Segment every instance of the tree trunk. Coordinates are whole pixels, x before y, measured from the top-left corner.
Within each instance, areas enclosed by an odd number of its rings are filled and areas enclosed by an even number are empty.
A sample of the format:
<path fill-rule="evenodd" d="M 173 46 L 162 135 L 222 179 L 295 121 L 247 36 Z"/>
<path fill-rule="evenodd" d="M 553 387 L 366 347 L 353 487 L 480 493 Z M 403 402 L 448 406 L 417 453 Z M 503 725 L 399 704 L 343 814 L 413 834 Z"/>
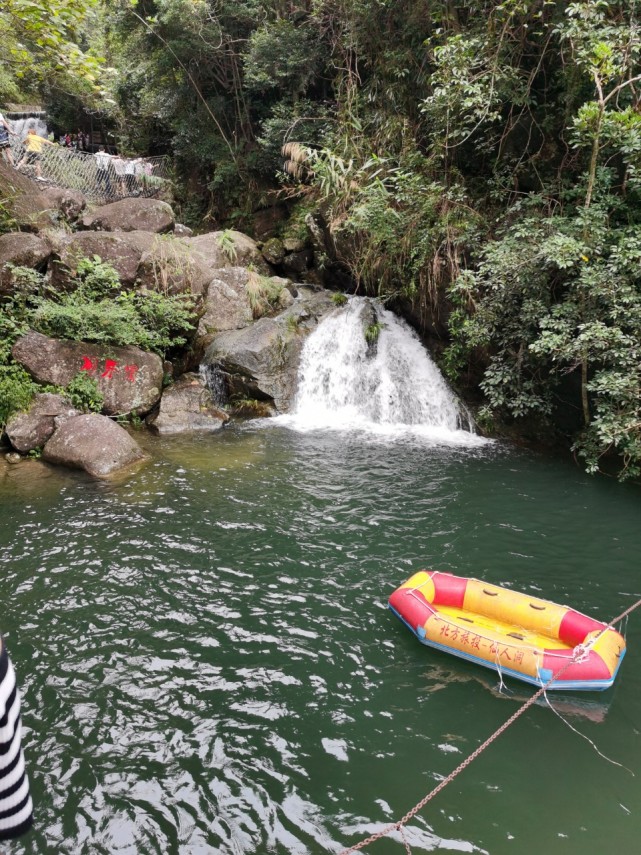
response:
<path fill-rule="evenodd" d="M 583 417 L 585 426 L 589 426 L 590 420 L 590 412 L 587 386 L 588 378 L 588 360 L 587 355 L 584 351 L 581 362 L 581 397 Z"/>
<path fill-rule="evenodd" d="M 585 202 L 584 206 L 586 209 L 590 207 L 596 179 L 596 174 L 598 162 L 598 158 L 600 143 L 600 136 L 604 115 L 605 105 L 599 104 L 599 114 L 593 142 L 589 168 Z"/>

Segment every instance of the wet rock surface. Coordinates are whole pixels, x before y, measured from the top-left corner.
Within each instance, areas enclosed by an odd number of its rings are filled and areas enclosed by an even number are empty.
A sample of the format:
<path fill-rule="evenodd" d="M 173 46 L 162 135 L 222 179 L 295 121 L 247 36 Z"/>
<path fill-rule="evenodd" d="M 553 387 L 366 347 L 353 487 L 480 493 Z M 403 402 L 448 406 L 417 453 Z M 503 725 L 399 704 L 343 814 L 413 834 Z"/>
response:
<path fill-rule="evenodd" d="M 104 478 L 145 460 L 145 455 L 140 447 L 124 428 L 105 416 L 94 414 L 84 414 L 67 419 L 55 432 L 43 449 L 43 459 L 49 463 L 82 469 L 92 476 Z"/>
<path fill-rule="evenodd" d="M 212 394 L 201 377 L 194 373 L 186 373 L 180 377 L 176 383 L 166 389 L 163 394 L 158 414 L 147 421 L 153 433 L 164 435 L 193 432 L 211 432 L 220 430 L 230 417 L 215 405 Z"/>
<path fill-rule="evenodd" d="M 324 316 L 334 309 L 329 292 L 313 292 L 304 286 L 298 286 L 298 296 L 287 309 L 273 317 L 263 317 L 244 329 L 225 331 L 215 335 L 205 354 L 204 363 L 214 365 L 225 379 L 227 391 L 231 399 L 255 399 L 273 403 L 277 411 L 283 413 L 289 411 L 295 392 L 301 351 L 306 335 L 310 333 Z"/>
<path fill-rule="evenodd" d="M 80 414 L 63 396 L 51 393 L 40 393 L 35 395 L 29 410 L 12 416 L 5 427 L 5 431 L 12 445 L 18 452 L 25 453 L 43 446 L 63 420 Z"/>

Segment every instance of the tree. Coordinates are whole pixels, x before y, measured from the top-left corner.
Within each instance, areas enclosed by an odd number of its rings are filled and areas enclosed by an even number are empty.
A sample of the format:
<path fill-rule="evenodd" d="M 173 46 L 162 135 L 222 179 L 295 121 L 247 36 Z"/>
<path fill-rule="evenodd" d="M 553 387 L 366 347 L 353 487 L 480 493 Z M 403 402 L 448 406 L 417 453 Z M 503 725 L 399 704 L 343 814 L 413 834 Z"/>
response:
<path fill-rule="evenodd" d="M 98 94 L 102 65 L 101 58 L 88 47 L 86 35 L 96 23 L 99 0 L 11 0 L 5 0 L 0 7 L 0 35 L 3 45 L 3 51 L 0 57 L 0 97 L 9 98 L 38 94 L 43 86 L 64 91 L 81 92 L 88 96 Z"/>
<path fill-rule="evenodd" d="M 570 46 L 570 59 L 592 79 L 595 99 L 583 104 L 573 122 L 575 146 L 588 145 L 590 152 L 584 205 L 588 209 L 593 198 L 600 155 L 603 149 L 617 150 L 629 160 L 630 154 L 638 155 L 641 150 L 641 117 L 638 112 L 641 101 L 633 86 L 640 80 L 641 32 L 635 18 L 636 0 L 630 0 L 627 15 L 616 14 L 621 8 L 621 4 L 598 0 L 588 2 L 570 3 L 565 20 L 556 28 L 562 42 Z"/>

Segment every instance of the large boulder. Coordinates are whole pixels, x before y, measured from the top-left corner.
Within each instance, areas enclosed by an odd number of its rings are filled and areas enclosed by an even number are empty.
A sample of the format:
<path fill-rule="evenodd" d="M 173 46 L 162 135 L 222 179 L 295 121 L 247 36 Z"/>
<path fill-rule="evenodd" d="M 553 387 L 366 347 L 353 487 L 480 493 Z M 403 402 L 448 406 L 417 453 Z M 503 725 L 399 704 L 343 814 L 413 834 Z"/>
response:
<path fill-rule="evenodd" d="M 275 266 L 279 265 L 285 257 L 285 249 L 283 243 L 280 239 L 274 237 L 267 240 L 262 247 L 262 255 L 269 264 Z"/>
<path fill-rule="evenodd" d="M 216 364 L 225 377 L 228 392 L 232 400 L 242 398 L 272 401 L 278 413 L 287 412 L 294 394 L 302 339 L 278 318 L 260 318 L 255 324 L 242 330 L 232 330 L 216 335 L 205 356 L 206 364 Z"/>
<path fill-rule="evenodd" d="M 124 428 L 105 416 L 94 414 L 83 414 L 68 419 L 63 422 L 46 444 L 43 451 L 43 459 L 50 463 L 82 469 L 96 477 L 106 477 L 145 459 L 145 455 L 140 447 Z"/>
<path fill-rule="evenodd" d="M 63 396 L 51 393 L 40 393 L 35 395 L 28 411 L 15 414 L 9 420 L 5 428 L 6 433 L 12 446 L 21 453 L 26 453 L 34 449 L 42 447 L 52 435 L 56 427 L 65 419 L 79 414 Z"/>
<path fill-rule="evenodd" d="M 283 413 L 290 409 L 295 392 L 301 352 L 305 336 L 315 328 L 320 320 L 335 308 L 328 292 L 313 293 L 308 289 L 300 288 L 300 295 L 289 308 L 274 317 L 263 317 L 250 326 L 239 330 L 228 330 L 215 335 L 205 354 L 203 364 L 215 366 L 219 374 L 223 377 L 227 392 L 231 398 L 246 398 L 273 402 L 277 412 Z"/>
<path fill-rule="evenodd" d="M 86 372 L 95 379 L 104 398 L 103 412 L 109 415 L 129 414 L 144 415 L 150 411 L 160 398 L 163 379 L 163 363 L 159 356 L 133 347 L 122 347 L 53 339 L 36 332 L 31 331 L 16 342 L 12 350 L 13 357 L 40 383 L 67 386 L 78 373 Z"/>
<path fill-rule="evenodd" d="M 51 250 L 47 242 L 37 235 L 23 232 L 14 232 L 0 235 L 0 295 L 7 295 L 11 293 L 14 282 L 14 277 L 9 265 L 39 269 L 45 266 L 51 254 Z"/>
<path fill-rule="evenodd" d="M 157 235 L 148 249 L 141 257 L 137 275 L 137 280 L 140 287 L 171 295 L 182 293 L 190 293 L 201 298 L 206 292 L 213 274 L 208 264 L 188 246 L 186 242 L 168 235 Z"/>
<path fill-rule="evenodd" d="M 181 377 L 163 393 L 158 414 L 147 421 L 155 433 L 163 435 L 191 432 L 210 432 L 219 430 L 230 417 L 215 405 L 211 393 L 200 376 L 194 373 L 187 373 Z"/>
<path fill-rule="evenodd" d="M 161 200 L 142 197 L 131 197 L 107 204 L 85 213 L 82 219 L 82 226 L 86 229 L 108 231 L 130 231 L 139 230 L 156 233 L 162 233 L 172 231 L 175 223 L 174 213 L 170 205 Z"/>
<path fill-rule="evenodd" d="M 71 223 L 75 222 L 86 207 L 86 200 L 84 196 L 80 191 L 54 186 L 45 186 L 41 193 L 40 199 L 41 203 L 51 210 L 59 212 L 65 220 Z"/>
<path fill-rule="evenodd" d="M 273 314 L 293 304 L 293 297 L 288 289 L 293 287 L 290 280 L 275 276 L 265 277 L 243 267 L 229 267 L 217 271 L 216 276 L 209 284 L 197 333 L 198 340 L 205 347 L 211 342 L 213 335 L 221 331 L 244 328 L 260 317 Z"/>
<path fill-rule="evenodd" d="M 75 191 L 58 190 L 33 180 L 12 167 L 0 157 L 0 196 L 6 209 L 20 229 L 38 231 L 58 225 L 61 219 L 74 219 L 74 212 L 78 206 L 84 207 L 84 197 Z"/>
<path fill-rule="evenodd" d="M 216 231 L 184 239 L 185 243 L 213 270 L 237 266 L 250 267 L 260 273 L 269 275 L 271 271 L 264 259 L 257 244 L 253 239 L 242 233 L 234 230 Z"/>
<path fill-rule="evenodd" d="M 199 323 L 198 332 L 199 337 L 210 336 L 219 331 L 244 328 L 253 321 L 253 313 L 247 286 L 250 276 L 250 271 L 243 267 L 229 267 L 217 271 L 215 278 L 210 281 L 204 305 L 204 311 Z"/>
<path fill-rule="evenodd" d="M 80 232 L 73 235 L 62 247 L 52 265 L 52 285 L 61 288 L 67 288 L 77 269 L 79 259 L 92 257 L 98 255 L 102 261 L 111 264 L 117 272 L 121 282 L 126 287 L 132 287 L 136 280 L 142 255 L 153 247 L 156 235 L 143 231 L 132 231 L 126 233 Z"/>

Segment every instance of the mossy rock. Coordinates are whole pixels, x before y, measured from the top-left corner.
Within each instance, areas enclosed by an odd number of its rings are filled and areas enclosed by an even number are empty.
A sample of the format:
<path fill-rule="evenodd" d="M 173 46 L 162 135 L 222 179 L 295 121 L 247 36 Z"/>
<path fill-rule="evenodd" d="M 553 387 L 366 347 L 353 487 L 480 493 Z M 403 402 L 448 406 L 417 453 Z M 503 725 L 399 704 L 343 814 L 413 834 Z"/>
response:
<path fill-rule="evenodd" d="M 281 264 L 285 257 L 285 248 L 282 242 L 277 238 L 271 238 L 263 244 L 261 251 L 263 256 L 268 263 L 272 265 L 277 265 Z"/>

